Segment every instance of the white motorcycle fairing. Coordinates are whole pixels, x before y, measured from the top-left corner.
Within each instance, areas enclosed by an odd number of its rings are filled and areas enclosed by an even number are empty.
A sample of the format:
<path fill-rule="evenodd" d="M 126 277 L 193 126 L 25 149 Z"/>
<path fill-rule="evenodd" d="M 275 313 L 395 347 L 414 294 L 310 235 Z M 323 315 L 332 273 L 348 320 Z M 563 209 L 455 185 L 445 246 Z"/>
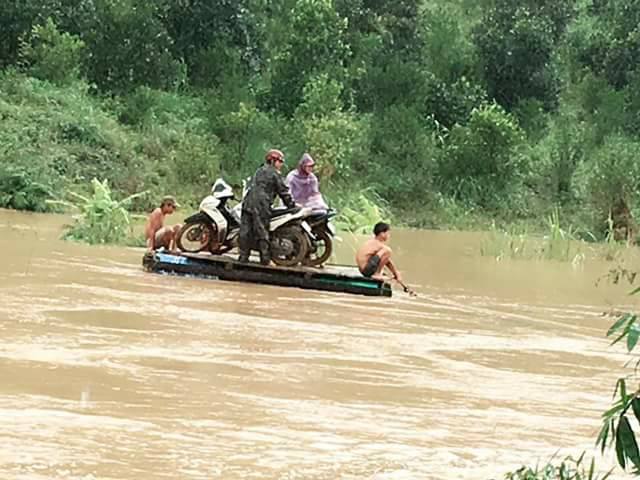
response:
<path fill-rule="evenodd" d="M 216 208 L 220 203 L 221 201 L 212 196 L 208 196 L 200 203 L 199 209 L 209 217 L 214 225 L 217 227 L 217 242 L 222 243 L 226 237 L 226 234 L 228 223 L 220 211 Z"/>
<path fill-rule="evenodd" d="M 271 219 L 270 224 L 269 230 L 274 231 L 281 226 L 290 222 L 294 220 L 302 219 L 310 215 L 311 209 L 303 207 L 298 212 L 294 213 L 287 213 L 280 216 L 275 217 Z M 305 222 L 301 222 L 304 224 Z"/>

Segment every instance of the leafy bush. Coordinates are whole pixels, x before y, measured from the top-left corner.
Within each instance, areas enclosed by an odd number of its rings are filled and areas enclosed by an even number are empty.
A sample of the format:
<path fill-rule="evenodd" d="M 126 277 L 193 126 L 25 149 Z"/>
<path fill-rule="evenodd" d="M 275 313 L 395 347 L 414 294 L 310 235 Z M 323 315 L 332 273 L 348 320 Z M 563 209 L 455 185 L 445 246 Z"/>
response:
<path fill-rule="evenodd" d="M 588 146 L 595 147 L 601 146 L 603 142 L 609 135 L 624 132 L 629 126 L 629 117 L 625 111 L 626 100 L 624 91 L 618 91 L 611 87 L 602 77 L 591 74 L 587 74 L 576 84 L 572 93 L 575 97 L 567 99 L 575 104 L 580 112 L 581 120 L 587 128 L 585 138 Z"/>
<path fill-rule="evenodd" d="M 145 86 L 140 86 L 127 95 L 122 97 L 117 107 L 119 113 L 118 118 L 123 123 L 149 130 L 162 126 L 180 133 L 185 131 L 198 132 L 208 131 L 207 110 L 205 99 L 183 93 L 169 92 L 155 89 Z"/>
<path fill-rule="evenodd" d="M 92 244 L 123 243 L 129 240 L 132 235 L 130 215 L 125 207 L 129 205 L 134 198 L 142 196 L 147 192 L 134 194 L 118 202 L 112 198 L 112 193 L 106 180 L 100 181 L 94 178 L 91 183 L 93 192 L 90 197 L 83 196 L 74 192 L 69 192 L 69 196 L 75 198 L 76 202 L 62 201 L 53 201 L 49 203 L 66 206 L 79 210 L 79 214 L 75 216 L 75 223 L 70 226 L 65 234 L 65 238 L 85 242 Z"/>
<path fill-rule="evenodd" d="M 640 454 L 634 429 L 630 420 L 640 421 L 640 390 L 634 387 L 627 389 L 628 384 L 637 385 L 637 369 L 640 363 L 636 360 L 633 374 L 624 378 L 619 378 L 616 383 L 613 396 L 614 403 L 611 408 L 602 414 L 603 424 L 597 439 L 597 444 L 601 449 L 603 453 L 608 446 L 614 446 L 618 463 L 622 469 L 631 469 L 636 476 L 640 475 Z M 640 339 L 640 326 L 637 313 L 629 312 L 613 313 L 616 319 L 607 332 L 607 337 L 615 337 L 611 344 L 612 346 L 624 340 L 628 353 L 634 351 Z M 638 272 L 614 269 L 611 273 L 614 284 L 618 282 L 621 276 L 633 284 Z M 631 293 L 632 295 L 640 292 L 640 288 L 636 287 Z"/>
<path fill-rule="evenodd" d="M 368 138 L 368 117 L 357 118 L 352 111 L 343 111 L 343 105 L 340 97 L 343 87 L 338 81 L 331 80 L 327 75 L 323 74 L 312 79 L 304 88 L 304 99 L 297 109 L 294 119 L 294 127 L 301 132 L 305 150 L 311 153 L 318 165 L 316 171 L 325 186 L 334 176 L 343 181 L 348 181 L 352 173 L 352 166 L 354 171 L 359 171 L 358 164 L 366 155 Z"/>
<path fill-rule="evenodd" d="M 616 135 L 608 138 L 602 147 L 598 149 L 577 169 L 573 180 L 578 196 L 589 209 L 592 215 L 594 232 L 604 233 L 606 222 L 610 215 L 617 216 L 621 210 L 626 210 L 632 214 L 637 205 L 637 201 L 640 194 L 640 164 L 637 160 L 637 152 L 640 147 L 640 143 L 624 136 Z"/>
<path fill-rule="evenodd" d="M 366 112 L 383 111 L 388 108 L 399 104 L 412 105 L 416 103 L 416 99 L 426 98 L 425 91 L 430 77 L 424 73 L 419 63 L 405 60 L 400 57 L 382 55 L 378 61 L 367 67 L 365 71 L 360 73 L 357 83 L 358 88 L 354 91 L 355 102 L 359 110 Z"/>
<path fill-rule="evenodd" d="M 490 96 L 509 109 L 524 99 L 533 98 L 541 101 L 549 108 L 555 106 L 557 89 L 557 76 L 550 61 L 556 39 L 560 35 L 569 16 L 570 2 L 564 4 L 548 1 L 526 2 L 512 2 L 508 0 L 497 0 L 490 3 L 481 20 L 475 27 L 473 39 L 476 46 Z"/>
<path fill-rule="evenodd" d="M 465 30 L 466 25 L 464 23 L 466 19 L 461 9 L 453 2 L 445 4 L 432 3 L 427 5 L 422 26 L 422 35 L 424 41 L 426 68 L 443 82 L 452 83 L 472 72 L 474 63 L 474 46 L 469 35 Z"/>
<path fill-rule="evenodd" d="M 49 210 L 46 200 L 52 196 L 53 189 L 51 181 L 42 171 L 38 171 L 37 167 L 29 167 L 25 166 L 0 164 L 0 207 L 43 212 Z"/>
<path fill-rule="evenodd" d="M 467 77 L 463 76 L 451 82 L 446 82 L 434 77 L 429 77 L 425 86 L 424 93 L 424 107 L 425 111 L 430 113 L 437 121 L 448 128 L 452 127 L 456 124 L 466 124 L 471 113 L 476 108 L 482 107 L 486 102 L 486 93 L 483 88 L 473 83 Z"/>
<path fill-rule="evenodd" d="M 38 78 L 59 84 L 63 84 L 77 78 L 80 73 L 81 62 L 85 47 L 84 42 L 78 37 L 65 32 L 60 32 L 52 19 L 48 18 L 44 25 L 37 25 L 33 27 L 29 36 L 23 40 L 20 50 L 20 55 L 23 63 L 29 67 L 30 74 Z"/>
<path fill-rule="evenodd" d="M 345 35 L 348 22 L 337 14 L 331 0 L 297 0 L 290 14 L 290 25 L 287 25 L 281 50 L 274 55 L 269 96 L 265 100 L 266 105 L 289 117 L 292 116 L 296 108 L 303 98 L 303 88 L 311 78 L 320 73 L 325 73 L 331 78 L 341 80 L 346 74 L 344 64 L 350 54 L 350 48 L 346 42 Z M 305 32 L 304 36 L 299 34 Z"/>
<path fill-rule="evenodd" d="M 357 120 L 353 115 L 343 112 L 336 112 L 331 115 L 307 118 L 302 121 L 303 131 L 303 136 L 307 149 L 318 163 L 317 172 L 324 186 L 336 175 L 341 181 L 347 181 L 352 175 L 352 164 L 364 158 L 368 133 L 366 119 Z M 354 173 L 358 171 L 357 167 L 353 169 Z"/>
<path fill-rule="evenodd" d="M 523 134 L 515 119 L 495 103 L 472 110 L 468 124 L 462 126 L 458 125 L 451 129 L 447 142 L 445 153 L 440 162 L 440 180 L 444 188 L 449 190 L 458 198 L 470 201 L 484 208 L 497 209 L 504 205 L 505 195 L 518 190 L 522 184 L 522 179 L 526 172 L 527 166 L 523 164 L 523 158 L 518 151 L 524 140 Z"/>
<path fill-rule="evenodd" d="M 595 73 L 603 75 L 609 84 L 618 89 L 632 83 L 637 67 L 635 59 L 640 45 L 640 38 L 637 31 L 638 21 L 640 17 L 640 5 L 636 2 L 626 2 L 619 0 L 609 0 L 581 10 L 575 23 L 569 31 L 569 42 L 576 60 L 581 66 L 585 66 Z"/>
<path fill-rule="evenodd" d="M 218 141 L 216 137 L 191 134 L 186 134 L 166 155 L 171 162 L 169 168 L 173 174 L 164 179 L 164 189 L 171 191 L 181 191 L 181 196 L 185 201 L 193 203 L 200 202 L 203 195 L 207 194 L 211 186 L 220 173 L 222 159 L 218 151 Z"/>
<path fill-rule="evenodd" d="M 344 88 L 342 84 L 338 81 L 330 78 L 325 72 L 317 76 L 310 79 L 303 88 L 303 94 L 302 103 L 296 108 L 296 117 L 309 117 L 330 115 L 336 112 L 343 110 L 344 106 L 341 98 Z"/>
<path fill-rule="evenodd" d="M 115 114 L 109 110 L 111 104 L 91 96 L 82 82 L 59 86 L 14 72 L 8 71 L 0 74 L 0 116 L 3 120 L 0 132 L 0 165 L 24 166 L 38 182 L 56 187 L 58 191 L 67 185 L 83 190 L 93 177 L 107 178 L 112 188 L 125 196 L 143 190 L 150 190 L 159 195 L 164 194 L 163 183 L 175 178 L 174 152 L 182 148 L 180 142 L 184 137 L 184 122 L 174 128 L 164 127 L 142 133 L 119 124 Z M 135 200 L 135 208 L 146 209 L 143 197 Z"/>
<path fill-rule="evenodd" d="M 528 152 L 532 178 L 529 178 L 529 182 L 534 185 L 538 192 L 547 199 L 565 203 L 576 199 L 576 194 L 573 175 L 590 152 L 590 148 L 586 140 L 588 134 L 584 124 L 580 119 L 579 112 L 574 109 L 567 109 L 551 120 L 547 126 L 547 132 Z"/>
<path fill-rule="evenodd" d="M 84 2 L 85 11 L 79 26 L 80 34 L 90 53 L 86 59 L 88 79 L 100 88 L 112 92 L 127 92 L 141 85 L 157 88 L 166 88 L 177 87 L 184 83 L 186 76 L 185 65 L 173 57 L 171 50 L 173 42 L 161 20 L 164 16 L 165 6 L 160 2 L 151 2 L 140 0 L 131 0 L 126 2 L 118 1 Z"/>
<path fill-rule="evenodd" d="M 342 194 L 336 197 L 335 205 L 338 211 L 338 216 L 336 220 L 336 225 L 338 229 L 346 232 L 362 234 L 373 232 L 373 226 L 378 222 L 390 217 L 386 203 L 372 192 L 369 190 L 363 190 L 351 189 L 342 191 Z"/>
<path fill-rule="evenodd" d="M 367 179 L 384 198 L 396 204 L 415 204 L 423 202 L 426 192 L 432 188 L 440 152 L 432 131 L 427 123 L 417 112 L 417 108 L 398 104 L 389 108 L 373 119 L 371 138 L 371 154 L 368 162 L 362 165 L 358 172 Z"/>

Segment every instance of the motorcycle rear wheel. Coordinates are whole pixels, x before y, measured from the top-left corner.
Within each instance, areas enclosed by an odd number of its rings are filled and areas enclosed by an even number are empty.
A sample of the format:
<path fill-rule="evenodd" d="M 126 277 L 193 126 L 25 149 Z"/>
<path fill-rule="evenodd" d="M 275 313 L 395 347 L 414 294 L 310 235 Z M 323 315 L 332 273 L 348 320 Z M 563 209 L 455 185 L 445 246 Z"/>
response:
<path fill-rule="evenodd" d="M 210 223 L 202 221 L 200 221 L 193 223 L 188 223 L 184 224 L 177 234 L 176 241 L 177 247 L 182 251 L 190 253 L 198 253 L 206 250 L 210 250 L 210 246 L 214 237 L 214 231 Z"/>
<path fill-rule="evenodd" d="M 308 266 L 317 267 L 322 265 L 331 257 L 333 248 L 331 236 L 324 230 L 314 230 L 313 234 L 317 237 L 310 249 L 307 256 L 304 261 L 304 265 Z"/>
<path fill-rule="evenodd" d="M 308 240 L 304 232 L 301 227 L 281 227 L 272 233 L 271 244 L 271 254 L 273 262 L 277 265 L 282 266 L 294 266 L 302 262 L 307 255 L 309 248 Z M 277 246 L 278 241 L 290 242 L 294 245 L 291 252 L 282 252 Z"/>

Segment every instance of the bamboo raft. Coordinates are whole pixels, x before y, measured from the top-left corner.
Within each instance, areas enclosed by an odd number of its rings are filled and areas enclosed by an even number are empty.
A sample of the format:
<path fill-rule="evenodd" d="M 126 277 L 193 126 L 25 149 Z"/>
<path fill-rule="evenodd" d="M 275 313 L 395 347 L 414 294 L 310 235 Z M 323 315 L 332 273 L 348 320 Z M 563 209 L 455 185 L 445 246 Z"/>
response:
<path fill-rule="evenodd" d="M 392 297 L 392 287 L 386 282 L 365 277 L 353 266 L 328 265 L 323 268 L 266 266 L 254 262 L 242 263 L 227 255 L 196 254 L 180 253 L 157 252 L 144 254 L 143 267 L 149 272 L 191 275 L 220 280 L 246 282 L 324 291 L 374 296 Z"/>

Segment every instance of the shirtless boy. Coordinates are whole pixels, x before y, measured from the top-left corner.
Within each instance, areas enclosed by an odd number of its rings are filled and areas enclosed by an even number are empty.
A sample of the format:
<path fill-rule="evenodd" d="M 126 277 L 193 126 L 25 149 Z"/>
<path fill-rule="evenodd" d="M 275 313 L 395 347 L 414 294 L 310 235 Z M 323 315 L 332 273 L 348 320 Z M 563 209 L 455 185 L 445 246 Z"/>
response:
<path fill-rule="evenodd" d="M 163 199 L 159 207 L 154 210 L 149 216 L 146 224 L 145 233 L 148 251 L 153 251 L 161 247 L 171 251 L 175 250 L 175 238 L 182 225 L 176 225 L 172 227 L 168 227 L 164 226 L 164 220 L 167 215 L 174 213 L 179 206 L 174 197 L 166 195 Z"/>
<path fill-rule="evenodd" d="M 381 280 L 385 280 L 383 273 L 383 268 L 388 267 L 393 275 L 393 278 L 401 282 L 402 278 L 400 273 L 392 262 L 391 259 L 392 250 L 386 244 L 390 237 L 390 225 L 379 221 L 374 227 L 373 231 L 374 237 L 365 242 L 356 253 L 356 263 L 363 276 Z"/>

